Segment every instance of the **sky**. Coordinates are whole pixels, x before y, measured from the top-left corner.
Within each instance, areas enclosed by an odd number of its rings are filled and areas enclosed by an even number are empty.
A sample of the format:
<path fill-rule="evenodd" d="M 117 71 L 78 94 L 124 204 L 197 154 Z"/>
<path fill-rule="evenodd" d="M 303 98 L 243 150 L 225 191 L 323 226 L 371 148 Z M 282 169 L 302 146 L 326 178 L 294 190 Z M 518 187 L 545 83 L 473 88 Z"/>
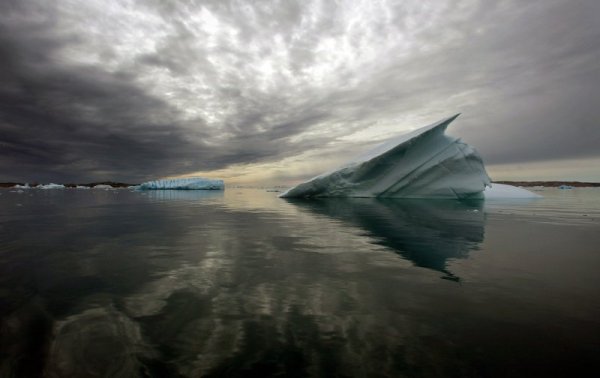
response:
<path fill-rule="evenodd" d="M 41 0 L 1 0 L 0 7 L 0 181 L 33 182 L 86 182 L 107 180 L 136 183 L 155 178 L 197 175 L 225 179 L 227 183 L 283 185 L 293 184 L 330 169 L 387 138 L 462 113 L 447 131 L 478 149 L 493 180 L 567 180 L 600 181 L 600 0 L 478 1 L 341 1 L 325 0 L 279 1 Z"/>

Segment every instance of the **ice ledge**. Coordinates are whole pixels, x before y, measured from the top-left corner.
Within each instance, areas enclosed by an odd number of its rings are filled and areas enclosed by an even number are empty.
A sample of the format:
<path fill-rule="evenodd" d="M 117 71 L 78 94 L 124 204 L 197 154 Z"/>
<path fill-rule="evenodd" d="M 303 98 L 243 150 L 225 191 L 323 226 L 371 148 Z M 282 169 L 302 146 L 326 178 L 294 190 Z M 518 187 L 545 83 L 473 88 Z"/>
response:
<path fill-rule="evenodd" d="M 486 200 L 513 199 L 529 199 L 542 198 L 542 196 L 525 189 L 510 185 L 502 184 L 492 183 L 489 188 L 488 186 L 483 193 Z"/>

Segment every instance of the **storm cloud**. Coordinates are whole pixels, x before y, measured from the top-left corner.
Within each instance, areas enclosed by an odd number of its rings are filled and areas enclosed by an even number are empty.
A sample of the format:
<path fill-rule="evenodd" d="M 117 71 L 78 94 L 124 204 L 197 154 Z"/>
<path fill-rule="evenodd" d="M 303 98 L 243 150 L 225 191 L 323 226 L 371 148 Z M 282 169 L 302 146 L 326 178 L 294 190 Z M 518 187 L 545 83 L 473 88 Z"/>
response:
<path fill-rule="evenodd" d="M 520 2 L 516 1 L 350 1 L 177 1 L 12 1 L 0 3 L 0 181 L 78 181 L 111 180 L 135 182 L 151 178 L 227 169 L 232 166 L 275 163 L 294 156 L 319 157 L 323 152 L 340 157 L 393 134 L 463 112 L 449 131 L 477 147 L 487 164 L 507 164 L 561 159 L 600 158 L 600 133 L 597 89 L 600 84 L 600 2 L 592 0 Z M 323 169 L 320 159 L 314 161 L 315 174 Z"/>

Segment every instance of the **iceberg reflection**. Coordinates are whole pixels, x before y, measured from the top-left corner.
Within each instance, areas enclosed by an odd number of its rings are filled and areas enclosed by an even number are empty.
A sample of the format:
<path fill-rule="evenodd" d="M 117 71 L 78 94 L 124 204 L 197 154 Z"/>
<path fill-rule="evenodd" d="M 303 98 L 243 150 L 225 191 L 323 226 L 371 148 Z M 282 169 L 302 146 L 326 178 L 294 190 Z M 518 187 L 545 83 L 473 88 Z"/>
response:
<path fill-rule="evenodd" d="M 148 198 L 159 201 L 164 201 L 181 200 L 188 201 L 223 198 L 223 190 L 149 190 L 147 191 L 143 191 L 142 195 L 143 194 L 148 196 Z"/>
<path fill-rule="evenodd" d="M 467 258 L 470 251 L 478 248 L 479 244 L 484 240 L 485 218 L 482 201 L 428 200 L 408 200 L 365 198 L 328 198 L 330 199 L 293 200 L 288 198 L 289 202 L 315 213 L 327 216 L 361 228 L 370 236 L 376 239 L 377 243 L 391 249 L 417 266 L 435 270 L 445 273 L 444 279 L 459 280 L 455 275 L 447 270 L 447 261 L 453 259 Z"/>

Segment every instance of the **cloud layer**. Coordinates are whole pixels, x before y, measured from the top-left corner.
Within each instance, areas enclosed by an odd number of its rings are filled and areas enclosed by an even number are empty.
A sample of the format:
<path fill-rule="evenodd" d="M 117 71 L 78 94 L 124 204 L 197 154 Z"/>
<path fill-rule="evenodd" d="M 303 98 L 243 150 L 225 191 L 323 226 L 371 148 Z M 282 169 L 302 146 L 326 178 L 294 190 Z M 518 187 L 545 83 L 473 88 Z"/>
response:
<path fill-rule="evenodd" d="M 0 180 L 80 181 L 115 180 L 134 182 L 156 177 L 243 167 L 247 170 L 265 169 L 280 180 L 317 172 L 372 142 L 406 129 L 421 126 L 457 112 L 464 114 L 449 131 L 477 147 L 488 164 L 509 164 L 550 160 L 600 157 L 600 127 L 595 94 L 600 83 L 600 29 L 597 22 L 600 6 L 595 0 L 549 1 L 524 4 L 516 1 L 406 2 L 382 1 L 333 2 L 329 1 L 201 1 L 43 2 L 27 1 L 2 1 L 0 13 Z M 280 164 L 294 158 L 288 169 Z"/>

